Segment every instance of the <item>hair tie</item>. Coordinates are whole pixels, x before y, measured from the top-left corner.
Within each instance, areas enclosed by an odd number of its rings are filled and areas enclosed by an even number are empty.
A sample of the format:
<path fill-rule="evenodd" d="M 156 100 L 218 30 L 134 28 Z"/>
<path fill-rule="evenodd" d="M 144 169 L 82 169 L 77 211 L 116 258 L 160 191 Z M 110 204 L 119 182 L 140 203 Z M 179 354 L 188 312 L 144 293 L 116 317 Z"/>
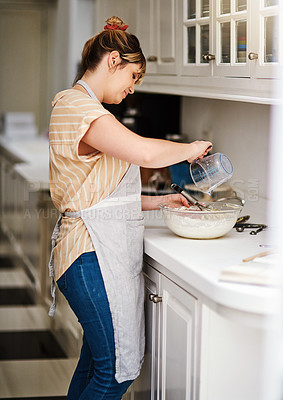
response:
<path fill-rule="evenodd" d="M 128 25 L 120 26 L 119 26 L 116 24 L 112 25 L 108 24 L 104 26 L 104 29 L 107 30 L 120 30 L 125 31 L 128 27 Z"/>

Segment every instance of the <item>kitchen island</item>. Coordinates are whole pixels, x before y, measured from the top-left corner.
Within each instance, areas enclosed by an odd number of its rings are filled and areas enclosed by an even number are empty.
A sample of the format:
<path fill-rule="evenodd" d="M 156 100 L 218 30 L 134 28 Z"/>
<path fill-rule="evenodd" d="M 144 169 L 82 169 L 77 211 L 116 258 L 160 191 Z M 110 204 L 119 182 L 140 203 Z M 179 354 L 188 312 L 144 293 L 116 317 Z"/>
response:
<path fill-rule="evenodd" d="M 280 292 L 278 287 L 223 282 L 219 280 L 221 271 L 228 266 L 242 264 L 242 259 L 264 251 L 259 245 L 270 243 L 273 227 L 256 235 L 249 235 L 250 229 L 240 233 L 233 229 L 223 237 L 210 240 L 187 239 L 176 236 L 165 225 L 159 211 L 145 212 L 146 224 L 144 244 L 144 267 L 146 287 L 146 301 L 147 341 L 145 363 L 141 376 L 134 384 L 132 389 L 135 399 L 155 399 L 158 392 L 161 399 L 243 400 L 264 399 L 264 365 L 268 369 L 268 360 L 265 356 L 266 348 L 270 352 L 275 351 L 270 345 L 276 334 L 276 325 L 280 304 Z M 257 204 L 246 204 L 241 215 L 251 215 L 250 223 L 266 223 L 265 211 L 266 201 L 258 200 Z"/>

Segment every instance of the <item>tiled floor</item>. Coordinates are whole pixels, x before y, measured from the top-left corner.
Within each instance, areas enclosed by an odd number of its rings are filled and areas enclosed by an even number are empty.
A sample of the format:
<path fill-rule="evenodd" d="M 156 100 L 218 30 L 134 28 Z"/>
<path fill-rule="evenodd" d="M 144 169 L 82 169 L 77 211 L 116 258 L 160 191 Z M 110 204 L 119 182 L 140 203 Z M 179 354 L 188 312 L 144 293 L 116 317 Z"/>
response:
<path fill-rule="evenodd" d="M 0 253 L 0 399 L 21 400 L 25 399 L 36 400 L 60 400 L 65 399 L 69 382 L 76 363 L 76 359 L 68 359 L 49 330 L 49 318 L 45 309 L 39 305 L 34 304 L 32 293 L 32 285 L 19 260 L 12 257 L 12 250 L 1 234 Z"/>

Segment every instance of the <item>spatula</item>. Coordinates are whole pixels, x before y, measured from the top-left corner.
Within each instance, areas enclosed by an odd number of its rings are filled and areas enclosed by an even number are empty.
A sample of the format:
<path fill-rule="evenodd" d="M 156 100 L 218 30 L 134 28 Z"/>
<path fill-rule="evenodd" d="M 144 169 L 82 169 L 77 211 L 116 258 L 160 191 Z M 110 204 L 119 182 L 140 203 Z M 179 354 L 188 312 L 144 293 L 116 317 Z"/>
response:
<path fill-rule="evenodd" d="M 181 187 L 178 185 L 174 183 L 172 183 L 171 186 L 172 189 L 178 193 L 184 196 L 189 202 L 191 204 L 198 207 L 201 210 L 210 209 L 210 206 L 207 206 L 199 203 L 197 199 L 191 195 Z"/>

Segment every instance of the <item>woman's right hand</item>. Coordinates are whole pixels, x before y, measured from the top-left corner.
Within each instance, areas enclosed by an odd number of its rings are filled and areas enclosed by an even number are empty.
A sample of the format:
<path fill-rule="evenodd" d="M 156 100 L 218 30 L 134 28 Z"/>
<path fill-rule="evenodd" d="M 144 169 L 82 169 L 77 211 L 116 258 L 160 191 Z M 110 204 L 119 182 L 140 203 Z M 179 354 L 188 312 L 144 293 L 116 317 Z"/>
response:
<path fill-rule="evenodd" d="M 197 159 L 199 159 L 205 156 L 212 148 L 212 143 L 208 141 L 195 141 L 191 143 L 192 149 L 193 147 L 193 152 L 189 159 L 186 160 L 191 163 L 192 162 Z"/>

